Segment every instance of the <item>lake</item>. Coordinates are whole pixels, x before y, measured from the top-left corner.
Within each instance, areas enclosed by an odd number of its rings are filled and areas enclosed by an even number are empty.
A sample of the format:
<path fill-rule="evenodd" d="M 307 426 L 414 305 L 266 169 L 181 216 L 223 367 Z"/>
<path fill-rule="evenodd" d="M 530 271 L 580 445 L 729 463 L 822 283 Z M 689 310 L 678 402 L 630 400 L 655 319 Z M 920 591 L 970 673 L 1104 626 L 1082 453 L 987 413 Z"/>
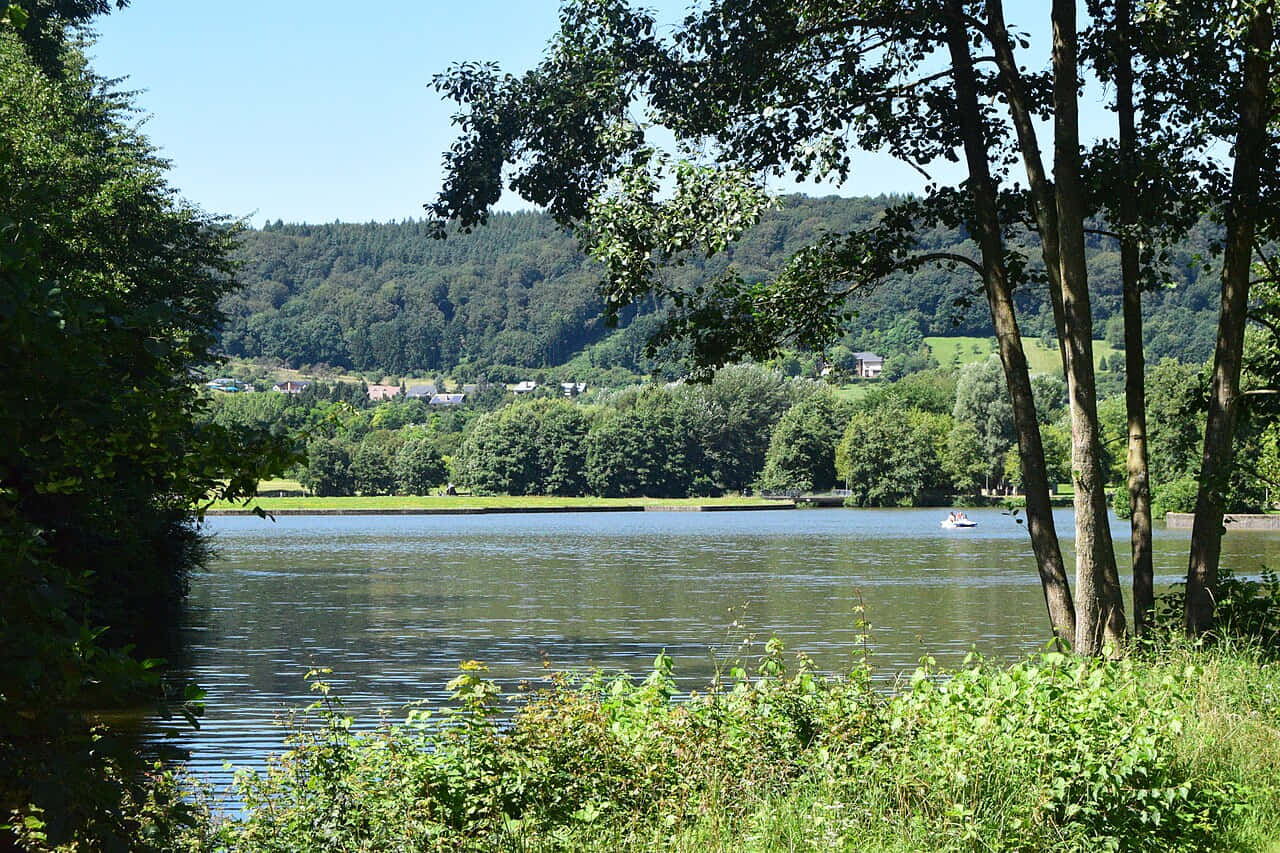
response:
<path fill-rule="evenodd" d="M 910 671 L 923 653 L 954 666 L 973 647 L 990 657 L 1013 658 L 1034 651 L 1048 638 L 1047 618 L 1026 530 L 997 510 L 970 510 L 976 530 L 942 530 L 939 509 L 827 510 L 757 512 L 592 513 L 458 516 L 211 518 L 207 524 L 218 554 L 209 571 L 194 577 L 184 631 L 189 645 L 181 670 L 209 692 L 201 731 L 181 730 L 171 742 L 190 753 L 189 767 L 220 785 L 230 778 L 222 764 L 259 765 L 267 752 L 281 750 L 281 730 L 271 724 L 284 710 L 310 701 L 303 675 L 313 666 L 332 667 L 330 681 L 352 712 L 372 722 L 381 708 L 402 719 L 406 702 L 441 699 L 461 660 L 483 660 L 510 696 L 521 681 L 541 678 L 545 661 L 558 668 L 598 666 L 642 675 L 664 648 L 675 658 L 676 673 L 687 690 L 700 688 L 753 637 L 755 652 L 772 633 L 828 671 L 846 671 L 857 655 L 859 606 L 871 624 L 869 648 L 877 677 L 887 680 Z M 1255 574 L 1262 564 L 1280 568 L 1280 534 L 1238 531 L 1224 537 L 1223 563 L 1239 574 Z M 1160 529 L 1154 535 L 1157 589 L 1183 579 L 1190 532 Z M 1112 524 L 1124 568 L 1128 563 L 1128 524 Z M 1066 509 L 1057 514 L 1058 529 L 1069 549 L 1073 515 Z M 151 720 L 147 735 L 154 738 L 175 727 Z"/>

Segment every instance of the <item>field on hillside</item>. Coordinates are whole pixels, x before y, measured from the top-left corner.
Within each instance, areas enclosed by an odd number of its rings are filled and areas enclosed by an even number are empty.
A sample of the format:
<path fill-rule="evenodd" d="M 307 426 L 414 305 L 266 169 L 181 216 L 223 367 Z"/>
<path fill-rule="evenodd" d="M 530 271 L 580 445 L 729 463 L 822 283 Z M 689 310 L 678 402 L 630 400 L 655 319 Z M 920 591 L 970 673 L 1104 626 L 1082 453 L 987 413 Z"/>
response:
<path fill-rule="evenodd" d="M 848 384 L 836 390 L 835 395 L 839 398 L 855 402 L 864 398 L 875 385 L 875 380 L 868 381 L 865 380 Z"/>
<path fill-rule="evenodd" d="M 942 367 L 953 367 L 957 369 L 967 364 L 982 360 L 995 351 L 995 339 L 991 338 L 961 336 L 957 337 L 927 337 L 923 340 L 930 348 L 934 357 Z M 1023 338 L 1023 342 L 1026 352 L 1030 369 L 1034 373 L 1054 373 L 1061 375 L 1058 350 L 1054 347 L 1047 347 L 1038 339 Z M 1119 351 L 1104 341 L 1097 339 L 1093 342 L 1095 369 L 1100 369 L 1101 361 L 1105 358 L 1109 363 Z"/>

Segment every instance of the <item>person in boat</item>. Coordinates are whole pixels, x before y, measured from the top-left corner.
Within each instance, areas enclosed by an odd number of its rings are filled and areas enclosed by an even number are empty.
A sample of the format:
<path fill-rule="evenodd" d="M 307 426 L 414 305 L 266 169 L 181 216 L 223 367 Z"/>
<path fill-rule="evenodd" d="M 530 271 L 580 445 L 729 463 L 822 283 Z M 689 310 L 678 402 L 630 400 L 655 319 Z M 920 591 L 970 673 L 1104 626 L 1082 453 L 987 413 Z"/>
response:
<path fill-rule="evenodd" d="M 957 520 L 957 515 L 955 511 L 950 511 L 948 518 L 948 523 L 955 523 Z"/>
<path fill-rule="evenodd" d="M 953 520 L 958 521 L 968 521 L 967 516 L 963 511 L 959 511 L 955 516 Z"/>

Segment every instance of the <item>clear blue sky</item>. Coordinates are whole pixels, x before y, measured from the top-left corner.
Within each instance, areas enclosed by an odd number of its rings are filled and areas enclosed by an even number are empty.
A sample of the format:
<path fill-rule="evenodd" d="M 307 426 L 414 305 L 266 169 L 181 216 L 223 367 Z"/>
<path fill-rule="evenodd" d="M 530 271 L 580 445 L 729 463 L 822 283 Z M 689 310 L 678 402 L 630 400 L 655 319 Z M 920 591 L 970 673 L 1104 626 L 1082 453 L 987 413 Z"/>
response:
<path fill-rule="evenodd" d="M 110 77 L 128 77 L 126 88 L 139 90 L 138 104 L 149 116 L 144 131 L 173 163 L 171 181 L 184 196 L 209 212 L 249 218 L 254 225 L 277 218 L 292 222 L 377 221 L 422 217 L 422 204 L 434 198 L 440 184 L 440 157 L 455 137 L 449 121 L 454 105 L 441 100 L 429 86 L 432 76 L 457 60 L 496 60 L 507 70 L 519 71 L 536 63 L 557 22 L 557 0 L 470 0 L 466 2 L 244 0 L 202 4 L 188 0 L 133 0 L 132 6 L 95 21 L 99 39 L 90 52 L 97 72 Z M 914 171 L 891 160 L 863 160 L 842 195 L 918 191 L 923 182 Z M 670 25 L 682 18 L 687 0 L 648 1 Z M 1047 4 L 1025 0 L 1008 4 L 1011 21 L 1023 7 L 1047 20 Z M 519 199 L 508 198 L 503 206 L 521 207 Z"/>

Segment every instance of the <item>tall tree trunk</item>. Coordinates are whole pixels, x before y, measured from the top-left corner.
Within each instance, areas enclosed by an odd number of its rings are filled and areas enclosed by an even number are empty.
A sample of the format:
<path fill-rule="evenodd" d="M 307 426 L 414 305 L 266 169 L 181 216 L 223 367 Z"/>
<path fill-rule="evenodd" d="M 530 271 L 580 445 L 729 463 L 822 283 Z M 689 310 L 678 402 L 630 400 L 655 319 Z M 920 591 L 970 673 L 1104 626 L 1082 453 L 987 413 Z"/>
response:
<path fill-rule="evenodd" d="M 1250 23 L 1244 63 L 1243 93 L 1240 99 L 1234 168 L 1227 217 L 1227 233 L 1222 275 L 1222 288 L 1212 382 L 1186 584 L 1185 627 L 1189 634 L 1201 634 L 1213 628 L 1226 488 L 1232 466 L 1233 446 L 1253 246 L 1259 202 L 1260 173 L 1266 152 L 1266 125 L 1269 118 L 1269 80 L 1274 21 L 1268 4 L 1261 6 Z"/>
<path fill-rule="evenodd" d="M 1026 494 L 1027 521 L 1054 636 L 1064 643 L 1072 642 L 1076 624 L 1074 608 L 1052 514 L 1044 456 L 1026 360 L 1016 319 L 1004 256 L 994 185 L 991 176 L 974 72 L 960 0 L 947 0 L 948 44 L 955 73 L 955 87 L 959 118 L 969 173 L 969 187 L 974 206 L 975 234 L 982 256 L 983 279 L 1013 410 Z"/>
<path fill-rule="evenodd" d="M 1085 203 L 1079 142 L 1076 15 L 1075 0 L 1054 0 L 1052 9 L 1053 27 L 1054 109 L 1055 148 L 1054 179 L 1060 240 L 1060 265 L 1067 336 L 1068 383 L 1073 452 L 1072 461 L 1076 523 L 1076 577 L 1075 600 L 1077 611 L 1075 650 L 1082 654 L 1099 654 L 1106 645 L 1118 646 L 1124 639 L 1126 622 L 1109 523 L 1098 426 L 1092 344 L 1092 328 L 1085 257 L 1084 226 Z"/>
<path fill-rule="evenodd" d="M 1008 101 L 1010 113 L 1017 135 L 1032 198 L 1033 213 L 1041 240 L 1042 256 L 1047 273 L 1050 302 L 1054 318 L 1060 359 L 1065 380 L 1068 370 L 1065 319 L 1059 264 L 1059 235 L 1053 187 L 1046 174 L 1035 128 L 1022 78 L 1007 30 L 1001 0 L 988 0 L 987 7 L 989 34 L 1000 73 L 1001 84 Z"/>
<path fill-rule="evenodd" d="M 1115 0 L 1115 73 L 1119 152 L 1125 176 L 1119 199 L 1117 225 L 1120 235 L 1125 341 L 1127 436 L 1127 484 L 1131 509 L 1130 525 L 1133 580 L 1133 609 L 1135 634 L 1144 635 L 1150 629 L 1154 602 L 1151 514 L 1145 404 L 1145 365 L 1141 308 L 1139 222 L 1137 195 L 1138 175 L 1136 157 L 1137 140 L 1133 92 L 1131 0 Z"/>

